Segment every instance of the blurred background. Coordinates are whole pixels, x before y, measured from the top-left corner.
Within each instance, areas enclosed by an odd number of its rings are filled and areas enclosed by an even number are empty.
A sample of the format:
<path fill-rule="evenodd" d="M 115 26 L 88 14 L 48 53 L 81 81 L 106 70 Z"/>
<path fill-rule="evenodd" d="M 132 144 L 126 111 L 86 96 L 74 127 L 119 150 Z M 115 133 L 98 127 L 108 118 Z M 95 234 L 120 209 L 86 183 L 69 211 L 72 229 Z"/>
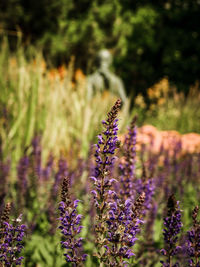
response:
<path fill-rule="evenodd" d="M 198 0 L 152 1 L 152 4 L 147 1 L 95 1 L 79 0 L 75 1 L 69 0 L 48 1 L 44 0 L 38 1 L 2 0 L 0 8 L 0 25 L 1 37 L 7 36 L 12 50 L 16 49 L 16 45 L 21 41 L 21 45 L 26 49 L 31 45 L 42 51 L 49 66 L 59 66 L 70 61 L 71 55 L 75 57 L 74 65 L 75 69 L 79 68 L 86 74 L 91 72 L 97 51 L 105 47 L 111 50 L 114 56 L 114 68 L 123 79 L 128 93 L 135 92 L 136 94 L 140 92 L 146 94 L 146 89 L 154 84 L 166 75 L 171 83 L 176 85 L 180 91 L 188 92 L 188 88 L 199 79 L 199 59 L 200 55 L 199 16 L 200 4 Z"/>
<path fill-rule="evenodd" d="M 127 127 L 134 115 L 138 116 L 138 145 L 142 147 L 145 142 L 151 146 L 147 153 L 147 168 L 164 168 L 163 174 L 166 182 L 164 192 L 169 192 L 181 182 L 179 199 L 185 202 L 186 211 L 185 215 L 186 227 L 190 224 L 190 210 L 199 200 L 200 193 L 195 191 L 199 175 L 200 149 L 200 40 L 200 0 L 137 1 L 127 0 L 92 0 L 0 0 L 0 177 L 2 182 L 0 186 L 1 207 L 7 201 L 12 201 L 15 218 L 22 212 L 32 236 L 27 239 L 26 250 L 26 266 L 63 266 L 63 260 L 59 256 L 59 237 L 53 237 L 57 224 L 57 205 L 59 201 L 59 187 L 63 176 L 69 175 L 72 182 L 73 194 L 89 204 L 89 191 L 88 178 L 92 164 L 91 157 L 92 151 L 91 144 L 96 143 L 96 135 L 102 131 L 101 121 L 119 96 L 108 90 L 99 91 L 91 98 L 87 97 L 88 76 L 95 72 L 97 54 L 102 49 L 108 49 L 114 59 L 110 70 L 123 80 L 127 98 L 119 115 L 120 138 L 123 142 Z M 162 222 L 156 220 L 155 248 L 161 248 Z M 85 237 L 90 228 L 87 205 L 82 205 L 80 209 L 85 217 Z M 165 195 L 160 198 L 159 219 L 163 214 L 163 204 L 166 199 Z M 87 244 L 86 249 L 92 254 L 93 246 Z M 137 168 L 141 168 L 141 163 L 137 163 Z M 165 151 L 165 160 L 163 161 L 163 151 Z M 92 262 L 86 266 L 94 266 Z M 175 177 L 178 169 L 179 174 Z"/>
<path fill-rule="evenodd" d="M 107 91 L 89 101 L 86 96 L 87 92 L 87 76 L 95 71 L 95 62 L 98 51 L 104 48 L 108 49 L 113 57 L 112 71 L 122 79 L 128 98 L 123 107 L 122 126 L 127 124 L 133 114 L 138 114 L 138 125 L 150 124 L 161 130 L 176 130 L 181 133 L 200 132 L 199 118 L 200 114 L 199 102 L 200 98 L 199 84 L 200 64 L 200 33 L 199 20 L 200 4 L 199 0 L 151 1 L 103 1 L 71 0 L 45 1 L 2 0 L 0 4 L 0 71 L 1 93 L 0 99 L 1 109 L 1 136 L 2 150 L 5 155 L 11 152 L 14 158 L 19 159 L 21 148 L 28 146 L 36 133 L 42 134 L 42 141 L 48 151 L 53 150 L 58 155 L 62 149 L 69 152 L 71 140 L 81 143 L 81 154 L 86 154 L 90 143 L 98 130 L 97 124 L 116 98 L 111 92 Z"/>

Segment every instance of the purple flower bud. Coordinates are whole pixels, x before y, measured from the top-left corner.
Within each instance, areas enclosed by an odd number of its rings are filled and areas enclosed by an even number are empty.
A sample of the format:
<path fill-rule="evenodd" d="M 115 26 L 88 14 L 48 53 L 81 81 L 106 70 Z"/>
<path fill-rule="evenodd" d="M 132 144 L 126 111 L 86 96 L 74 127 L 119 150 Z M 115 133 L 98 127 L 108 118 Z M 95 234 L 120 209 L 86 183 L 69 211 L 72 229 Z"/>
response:
<path fill-rule="evenodd" d="M 18 255 L 20 254 L 22 249 L 23 249 L 22 241 L 25 234 L 26 229 L 26 225 L 22 224 L 22 225 L 19 224 L 21 220 L 21 216 L 20 215 L 20 219 L 13 220 L 15 224 L 9 224 L 11 223 L 5 221 L 1 222 L 2 226 L 1 238 L 0 249 L 0 261 L 4 263 L 5 265 L 6 266 L 21 265 L 21 264 L 23 257 Z"/>
<path fill-rule="evenodd" d="M 189 258 L 189 266 L 200 266 L 200 221 L 197 220 L 198 212 L 199 212 L 199 208 L 200 207 L 196 206 L 193 211 L 192 214 L 193 223 L 192 228 L 187 234 L 188 239 L 187 242 L 186 251 Z M 193 263 L 195 262 L 196 264 Z"/>
<path fill-rule="evenodd" d="M 172 256 L 176 255 L 179 252 L 180 248 L 177 244 L 178 236 L 177 236 L 180 232 L 182 226 L 181 219 L 181 212 L 179 206 L 179 202 L 175 199 L 174 195 L 171 195 L 168 200 L 167 206 L 168 208 L 168 216 L 164 218 L 164 224 L 165 228 L 163 229 L 163 233 L 165 245 L 165 249 L 162 249 L 161 252 L 163 255 L 167 257 L 166 262 L 162 261 L 163 266 L 171 266 Z"/>
<path fill-rule="evenodd" d="M 77 213 L 77 207 L 80 200 L 76 200 L 72 202 L 70 198 L 69 199 L 69 194 L 68 190 L 69 182 L 67 177 L 65 177 L 63 181 L 62 188 L 62 200 L 59 205 L 60 215 L 60 224 L 59 228 L 64 237 L 65 241 L 61 241 L 61 243 L 62 247 L 66 249 L 66 253 L 64 255 L 66 259 L 66 262 L 71 262 L 77 265 L 86 260 L 86 254 L 82 254 L 82 238 L 77 236 L 81 233 L 83 226 L 79 225 L 81 224 L 82 215 L 78 214 Z"/>

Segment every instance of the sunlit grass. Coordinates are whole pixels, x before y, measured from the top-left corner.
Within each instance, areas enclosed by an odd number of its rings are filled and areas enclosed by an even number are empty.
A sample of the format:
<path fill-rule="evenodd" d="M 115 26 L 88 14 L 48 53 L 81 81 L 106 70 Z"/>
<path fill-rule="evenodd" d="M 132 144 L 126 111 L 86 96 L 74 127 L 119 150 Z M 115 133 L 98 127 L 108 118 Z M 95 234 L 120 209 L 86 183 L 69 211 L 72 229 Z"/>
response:
<path fill-rule="evenodd" d="M 1 47 L 0 65 L 1 94 L 0 98 L 2 117 L 0 124 L 0 136 L 2 140 L 3 155 L 11 157 L 16 161 L 21 156 L 22 152 L 30 143 L 35 134 L 41 134 L 43 147 L 45 147 L 44 156 L 45 158 L 50 150 L 55 155 L 71 153 L 71 150 L 76 151 L 82 156 L 86 155 L 91 141 L 93 140 L 98 131 L 99 122 L 103 119 L 104 115 L 117 97 L 106 92 L 102 95 L 98 94 L 91 100 L 87 100 L 87 81 L 85 76 L 80 70 L 74 71 L 73 66 L 73 58 L 68 67 L 64 66 L 58 69 L 51 69 L 47 68 L 41 52 L 31 48 L 25 53 L 21 45 L 14 54 L 10 52 L 6 39 Z M 122 108 L 123 120 L 119 122 L 122 129 L 126 123 L 124 122 L 129 120 L 129 100 Z M 28 58 L 24 55 L 28 55 Z"/>

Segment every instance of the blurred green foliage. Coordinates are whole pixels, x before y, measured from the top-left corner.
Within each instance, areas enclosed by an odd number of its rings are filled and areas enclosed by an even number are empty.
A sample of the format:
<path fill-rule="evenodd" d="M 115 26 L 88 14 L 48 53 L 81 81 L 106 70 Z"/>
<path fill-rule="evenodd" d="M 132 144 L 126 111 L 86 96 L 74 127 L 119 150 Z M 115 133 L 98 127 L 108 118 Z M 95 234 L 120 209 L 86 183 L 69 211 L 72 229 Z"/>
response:
<path fill-rule="evenodd" d="M 115 0 L 111 1 L 107 0 L 100 1 L 96 0 L 92 1 L 86 0 L 43 0 L 39 1 L 23 0 L 2 0 L 0 4 L 0 24 L 1 32 L 9 34 L 12 45 L 15 45 L 17 39 L 13 36 L 15 31 L 22 32 L 24 44 L 28 46 L 31 42 L 42 47 L 46 56 L 51 57 L 56 65 L 70 60 L 71 55 L 76 55 L 75 66 L 84 70 L 86 74 L 92 71 L 94 64 L 95 56 L 98 50 L 104 47 L 110 48 L 115 56 L 115 62 L 114 66 L 117 71 L 122 77 L 126 85 L 128 91 L 141 92 L 145 93 L 145 89 L 152 85 L 164 76 L 168 76 L 169 80 L 173 82 L 182 90 L 187 90 L 188 86 L 195 82 L 199 77 L 200 42 L 199 41 L 200 35 L 199 18 L 200 4 L 198 0 L 169 0 L 149 1 L 143 0 L 134 2 L 129 0 L 123 1 Z"/>

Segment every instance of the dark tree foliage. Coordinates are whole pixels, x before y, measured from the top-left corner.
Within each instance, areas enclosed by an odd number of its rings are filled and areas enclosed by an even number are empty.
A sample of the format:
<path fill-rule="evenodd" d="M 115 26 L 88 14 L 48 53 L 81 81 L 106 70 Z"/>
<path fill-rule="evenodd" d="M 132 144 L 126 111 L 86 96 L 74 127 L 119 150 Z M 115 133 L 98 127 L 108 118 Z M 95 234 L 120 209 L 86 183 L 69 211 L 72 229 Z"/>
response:
<path fill-rule="evenodd" d="M 199 24 L 200 0 L 165 0 L 149 1 L 143 0 L 139 1 L 125 0 L 124 1 L 116 0 L 111 1 L 107 0 L 100 1 L 98 0 L 91 1 L 87 0 L 45 0 L 36 1 L 28 0 L 0 0 L 0 26 L 1 32 L 9 32 L 21 30 L 23 34 L 23 40 L 26 45 L 32 43 L 43 47 L 44 53 L 57 65 L 70 60 L 71 55 L 75 55 L 75 66 L 83 69 L 86 74 L 93 72 L 95 56 L 98 50 L 105 47 L 111 50 L 114 56 L 114 66 L 115 70 L 123 79 L 128 91 L 141 92 L 145 93 L 146 88 L 156 82 L 164 76 L 168 76 L 170 80 L 177 85 L 179 89 L 185 90 L 200 77 L 200 69 L 199 65 L 200 53 L 200 29 Z M 17 42 L 12 37 L 11 42 Z"/>

